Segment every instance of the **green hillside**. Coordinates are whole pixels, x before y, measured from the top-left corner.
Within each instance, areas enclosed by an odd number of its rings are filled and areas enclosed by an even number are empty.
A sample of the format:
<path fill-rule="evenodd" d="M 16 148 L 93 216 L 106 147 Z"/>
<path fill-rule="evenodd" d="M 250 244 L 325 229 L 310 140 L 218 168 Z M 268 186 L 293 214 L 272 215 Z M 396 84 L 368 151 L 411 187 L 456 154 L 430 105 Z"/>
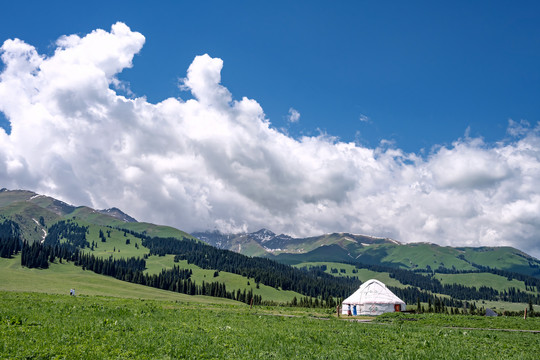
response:
<path fill-rule="evenodd" d="M 65 218 L 101 226 L 115 227 L 125 229 L 131 230 L 138 233 L 143 233 L 149 236 L 183 238 L 193 238 L 192 236 L 185 232 L 169 226 L 163 226 L 142 222 L 125 222 L 87 207 L 78 207 L 72 212 L 68 214 Z"/>
<path fill-rule="evenodd" d="M 327 261 L 379 265 L 414 270 L 418 269 L 433 270 L 440 268 L 455 270 L 474 270 L 482 267 L 486 267 L 520 273 L 540 278 L 540 261 L 516 249 L 509 247 L 454 248 L 425 243 L 398 244 L 392 243 L 387 243 L 367 245 L 359 248 L 354 245 L 356 256 L 353 256 L 353 250 L 344 248 L 337 243 L 333 245 L 320 247 L 305 253 L 282 253 L 269 257 L 288 264 L 299 264 L 305 262 L 323 262 Z M 349 248 L 353 245 L 349 244 Z"/>
<path fill-rule="evenodd" d="M 175 263 L 173 254 L 164 256 L 150 256 L 147 260 L 147 268 L 146 273 L 153 274 L 157 274 L 163 269 L 170 269 L 175 265 L 185 269 L 191 269 L 193 272 L 191 279 L 197 283 L 217 281 L 226 283 L 228 290 L 253 290 L 254 295 L 260 295 L 264 300 L 284 303 L 292 301 L 293 297 L 301 298 L 303 295 L 293 291 L 286 291 L 277 289 L 263 284 L 259 284 L 259 288 L 257 288 L 255 279 L 224 271 L 219 271 L 217 277 L 214 276 L 215 270 L 202 269 L 195 265 L 189 264 L 184 260 Z"/>
<path fill-rule="evenodd" d="M 316 249 L 306 253 L 281 253 L 277 255 L 269 257 L 285 264 L 293 265 L 308 262 L 324 262 L 328 261 L 333 262 L 351 262 L 352 260 L 347 251 L 335 243 L 334 245 L 330 245 L 322 246 Z"/>
<path fill-rule="evenodd" d="M 524 281 L 513 279 L 509 279 L 503 276 L 490 273 L 481 272 L 453 274 L 443 274 L 434 272 L 433 277 L 439 280 L 443 285 L 448 284 L 459 284 L 467 286 L 480 288 L 482 286 L 488 286 L 497 290 L 502 291 L 513 288 L 536 295 L 536 291 L 529 291 L 526 286 Z M 354 265 L 336 262 L 304 262 L 293 266 L 300 268 L 305 268 L 325 266 L 326 268 L 325 272 L 337 277 L 354 277 L 364 282 L 370 279 L 376 279 L 384 283 L 388 286 L 401 287 L 405 287 L 406 285 L 391 277 L 389 271 L 376 271 L 362 268 L 358 268 Z"/>
<path fill-rule="evenodd" d="M 30 202 L 13 202 L 1 208 L 0 209 L 0 218 L 10 219 L 18 223 L 24 238 L 31 242 L 42 242 L 46 234 L 47 226 L 56 222 L 62 219 L 61 217 L 54 213 Z M 41 218 L 43 218 L 45 226 L 42 226 L 40 222 Z"/>
<path fill-rule="evenodd" d="M 534 292 L 528 291 L 524 282 L 519 280 L 507 278 L 499 275 L 488 273 L 476 273 L 454 274 L 443 274 L 437 273 L 433 276 L 441 281 L 442 284 L 465 284 L 468 286 L 474 286 L 478 288 L 482 286 L 488 286 L 500 291 L 509 290 L 507 289 L 513 288 L 529 292 L 534 295 Z"/>
<path fill-rule="evenodd" d="M 16 291 L 35 292 L 53 294 L 68 294 L 71 288 L 75 289 L 77 295 L 98 296 L 108 296 L 126 298 L 133 298 L 189 302 L 223 304 L 241 304 L 238 302 L 226 299 L 204 296 L 191 296 L 130 283 L 118 280 L 111 277 L 99 275 L 89 271 L 85 271 L 71 263 L 64 262 L 51 264 L 49 269 L 45 270 L 25 268 L 20 265 L 20 254 L 13 259 L 0 258 L 0 291 Z"/>
<path fill-rule="evenodd" d="M 392 278 L 388 272 L 378 272 L 367 269 L 357 269 L 354 265 L 335 262 L 306 262 L 304 263 L 296 264 L 295 267 L 302 268 L 308 268 L 314 266 L 326 266 L 326 273 L 339 277 L 353 277 L 359 279 L 360 281 L 365 282 L 371 279 L 375 279 L 384 283 L 385 285 L 403 288 L 407 286 Z M 333 268 L 338 272 L 332 272 Z"/>
<path fill-rule="evenodd" d="M 0 208 L 10 204 L 14 202 L 28 201 L 34 196 L 38 195 L 30 191 L 22 190 L 14 190 L 0 189 Z"/>
<path fill-rule="evenodd" d="M 433 277 L 438 280 L 444 285 L 450 285 L 454 284 L 469 287 L 479 288 L 483 286 L 489 287 L 501 292 L 516 289 L 532 296 L 537 296 L 540 292 L 539 290 L 533 291 L 531 287 L 527 288 L 525 282 L 490 273 L 479 273 L 446 274 L 434 273 Z M 411 285 L 400 282 L 387 271 L 378 271 L 362 268 L 358 268 L 354 265 L 337 262 L 305 262 L 293 265 L 298 268 L 325 267 L 325 273 L 338 277 L 347 277 L 356 278 L 363 282 L 371 279 L 375 279 L 383 282 L 386 286 L 398 288 L 404 288 L 411 287 Z M 526 301 L 522 302 L 494 301 L 486 300 L 478 300 L 474 302 L 477 307 L 487 307 L 499 311 L 521 311 L 529 305 Z M 433 295 L 442 298 L 449 298 L 449 296 L 441 293 L 432 292 Z M 534 305 L 535 311 L 540 309 L 540 304 Z M 411 303 L 408 303 L 408 308 L 410 308 Z M 427 303 L 422 304 L 427 308 Z M 417 309 L 414 305 L 412 309 Z"/>
<path fill-rule="evenodd" d="M 90 224 L 105 227 L 113 227 L 126 229 L 151 236 L 161 237 L 188 238 L 194 239 L 192 236 L 185 232 L 169 226 L 163 226 L 141 222 L 125 222 L 116 218 L 85 206 L 76 207 L 50 197 L 37 194 L 31 191 L 19 190 L 7 190 L 3 189 L 0 192 L 0 218 L 5 218 L 10 219 L 16 222 L 20 225 L 23 235 L 26 240 L 31 242 L 43 240 L 44 230 L 56 222 L 63 219 L 71 219 L 82 224 Z M 44 218 L 45 226 L 41 226 L 39 223 L 40 216 Z"/>
<path fill-rule="evenodd" d="M 90 243 L 95 242 L 94 250 L 87 248 L 82 251 L 91 253 L 99 257 L 127 258 L 134 257 L 139 257 L 141 258 L 149 253 L 148 249 L 142 246 L 142 242 L 140 238 L 135 237 L 123 231 L 111 228 L 90 224 L 84 221 L 77 221 L 78 224 L 89 227 L 88 231 L 87 239 Z M 104 234 L 106 241 L 102 241 L 99 235 L 100 231 Z"/>
<path fill-rule="evenodd" d="M 2 190 L 0 194 L 0 221 L 7 219 L 14 221 L 19 225 L 23 239 L 32 242 L 42 242 L 50 227 L 62 220 L 67 220 L 78 226 L 88 228 L 85 237 L 89 245 L 81 251 L 103 259 L 122 259 L 148 257 L 150 251 L 142 245 L 140 236 L 134 236 L 130 232 L 152 237 L 186 239 L 195 239 L 190 235 L 180 230 L 171 227 L 139 222 L 126 222 L 87 207 L 73 207 L 49 197 L 43 196 L 27 191 L 10 191 Z M 108 277 L 98 275 L 90 271 L 84 271 L 70 263 L 51 263 L 48 270 L 27 269 L 20 266 L 20 260 L 1 260 L 10 264 L 9 270 L 1 271 L 5 278 L 0 289 L 25 291 L 29 290 L 64 293 L 67 282 L 87 294 L 109 295 L 116 287 L 119 294 L 132 294 L 140 292 L 140 288 L 163 294 L 163 291 L 124 282 Z M 213 282 L 224 283 L 229 291 L 243 291 L 252 290 L 254 294 L 262 296 L 265 301 L 286 302 L 303 296 L 297 292 L 280 290 L 258 283 L 252 278 L 222 271 L 214 278 L 214 270 L 204 270 L 194 265 L 190 265 L 185 261 L 174 264 L 172 255 L 167 256 L 151 256 L 147 258 L 148 273 L 156 274 L 175 265 L 194 271 L 191 280 L 198 284 Z M 43 278 L 39 280 L 34 276 L 38 274 Z M 125 285 L 118 289 L 118 283 Z M 25 276 L 29 277 L 25 281 L 21 281 Z"/>
<path fill-rule="evenodd" d="M 540 277 L 540 260 L 530 256 L 516 249 L 508 247 L 461 247 L 457 248 L 429 243 L 412 243 L 404 244 L 392 239 L 347 233 L 334 233 L 304 238 L 294 238 L 283 234 L 278 235 L 267 229 L 262 229 L 251 233 L 225 234 L 217 231 L 193 233 L 193 235 L 205 242 L 218 248 L 231 250 L 250 256 L 265 256 L 283 263 L 292 265 L 304 262 L 323 262 L 327 261 L 379 265 L 414 270 L 435 270 L 440 268 L 452 271 L 469 271 L 488 267 Z"/>
<path fill-rule="evenodd" d="M 343 297 L 359 283 L 374 278 L 404 293 L 407 302 L 414 303 L 421 294 L 413 292 L 426 290 L 429 294 L 422 298 L 458 296 L 458 300 L 466 300 L 458 289 L 444 290 L 443 286 L 461 285 L 477 299 L 508 300 L 506 296 L 480 294 L 477 289 L 484 286 L 500 291 L 519 291 L 508 301 L 525 302 L 529 296 L 537 301 L 540 289 L 535 281 L 504 275 L 478 273 L 480 269 L 495 268 L 540 277 L 539 261 L 515 249 L 507 247 L 458 248 L 446 247 L 426 243 L 402 244 L 392 240 L 345 233 L 337 233 L 303 239 L 295 239 L 285 236 L 278 236 L 267 230 L 236 236 L 227 244 L 238 246 L 238 251 L 252 255 L 265 251 L 265 246 L 286 248 L 294 253 L 284 251 L 270 258 L 301 268 L 325 266 L 325 273 L 294 273 L 289 267 L 216 249 L 199 242 L 191 242 L 192 236 L 175 228 L 139 222 L 127 216 L 122 221 L 118 216 L 126 215 L 117 209 L 99 211 L 86 207 L 75 207 L 49 197 L 22 190 L 14 191 L 1 190 L 0 195 L 0 224 L 9 219 L 19 224 L 21 238 L 40 244 L 48 233 L 54 247 L 71 242 L 73 236 L 85 237 L 78 246 L 86 258 L 76 256 L 79 265 L 126 281 L 154 287 L 195 294 L 209 294 L 210 289 L 192 291 L 187 289 L 181 274 L 164 273 L 174 267 L 191 270 L 190 281 L 200 287 L 204 284 L 216 287 L 225 284 L 228 295 L 212 290 L 214 295 L 246 300 L 239 296 L 238 292 L 252 293 L 255 298 L 262 297 L 263 301 L 290 302 L 294 298 L 300 299 L 308 294 L 313 297 Z M 59 262 L 58 255 L 51 255 L 53 260 L 48 270 L 21 269 L 58 278 L 58 284 L 62 284 L 62 273 L 73 266 Z M 117 280 L 77 268 L 85 274 L 92 274 L 93 282 Z M 397 271 L 399 269 L 422 271 L 433 279 L 426 279 L 417 273 Z M 15 272 L 8 272 L 12 285 L 22 278 Z M 130 270 L 117 268 L 123 260 L 131 260 Z M 38 291 L 44 291 L 45 282 L 35 287 Z M 177 276 L 173 282 L 166 281 L 166 276 Z M 458 274 L 461 270 L 476 273 Z M 153 275 L 162 276 L 157 283 Z M 179 256 L 180 261 L 174 262 L 175 255 Z"/>

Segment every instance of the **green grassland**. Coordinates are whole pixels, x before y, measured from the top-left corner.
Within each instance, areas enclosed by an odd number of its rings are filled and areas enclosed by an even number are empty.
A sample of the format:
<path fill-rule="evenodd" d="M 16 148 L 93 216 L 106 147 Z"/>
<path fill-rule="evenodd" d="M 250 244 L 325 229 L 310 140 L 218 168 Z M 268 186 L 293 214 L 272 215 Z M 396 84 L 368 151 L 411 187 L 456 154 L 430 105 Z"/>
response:
<path fill-rule="evenodd" d="M 79 207 L 65 217 L 67 218 L 73 219 L 78 222 L 83 221 L 83 222 L 97 225 L 114 227 L 126 229 L 139 233 L 143 233 L 151 237 L 161 237 L 165 238 L 169 237 L 194 239 L 192 236 L 185 232 L 169 226 L 158 225 L 142 222 L 126 222 L 101 213 L 87 207 Z"/>
<path fill-rule="evenodd" d="M 140 239 L 122 231 L 118 230 L 91 224 L 83 221 L 78 221 L 79 225 L 88 226 L 89 233 L 87 239 L 91 245 L 93 241 L 98 246 L 95 246 L 93 251 L 87 248 L 83 250 L 93 254 L 94 256 L 103 257 L 123 258 L 138 257 L 142 258 L 144 255 L 149 253 L 149 249 L 142 246 Z M 99 236 L 100 229 L 104 233 L 106 241 L 103 243 Z M 130 240 L 128 245 L 125 240 Z"/>
<path fill-rule="evenodd" d="M 408 244 L 408 246 L 394 245 L 382 245 L 388 247 L 392 247 L 394 251 L 389 251 L 389 254 L 383 258 L 383 262 L 396 263 L 402 263 L 404 267 L 413 268 L 425 268 L 428 266 L 434 269 L 441 267 L 450 268 L 454 267 L 461 270 L 473 270 L 474 268 L 468 263 L 456 257 L 456 251 L 452 248 L 439 246 L 433 244 L 419 243 L 417 244 Z"/>
<path fill-rule="evenodd" d="M 473 286 L 478 288 L 482 286 L 488 286 L 499 291 L 507 290 L 512 287 L 526 292 L 526 287 L 524 282 L 515 279 L 509 280 L 505 277 L 499 275 L 488 273 L 475 273 L 453 274 L 445 274 L 435 273 L 434 277 L 438 279 L 443 284 L 463 284 L 467 286 Z"/>
<path fill-rule="evenodd" d="M 90 271 L 86 271 L 67 262 L 51 264 L 49 269 L 45 270 L 25 268 L 20 265 L 20 254 L 12 259 L 0 258 L 0 291 L 27 291 L 52 294 L 69 294 L 69 289 L 74 288 L 77 294 L 91 296 L 111 296 L 129 298 L 158 299 L 189 302 L 193 301 L 203 303 L 240 303 L 227 299 L 203 296 L 191 296 L 125 282 L 109 277 L 96 274 Z"/>
<path fill-rule="evenodd" d="M 402 287 L 400 288 L 406 287 L 402 283 L 395 279 L 391 278 L 387 272 L 377 272 L 367 269 L 357 269 L 354 265 L 332 262 L 304 262 L 293 266 L 299 268 L 326 265 L 327 268 L 325 272 L 332 275 L 340 277 L 344 277 L 346 276 L 358 278 L 360 281 L 364 282 L 371 279 L 375 279 L 381 281 L 387 286 Z M 331 268 L 338 269 L 338 273 L 331 273 Z M 357 271 L 355 274 L 353 270 Z M 343 269 L 346 272 L 342 272 Z"/>
<path fill-rule="evenodd" d="M 241 251 L 237 251 L 247 256 L 263 256 L 266 254 L 266 250 L 260 245 L 253 241 L 252 242 L 241 244 L 238 245 L 238 250 L 243 250 Z"/>
<path fill-rule="evenodd" d="M 147 273 L 152 274 L 158 274 L 164 269 L 170 269 L 175 265 L 185 269 L 191 269 L 193 272 L 191 279 L 199 284 L 203 282 L 214 282 L 216 281 L 225 283 L 228 291 L 244 290 L 248 291 L 252 288 L 255 295 L 261 295 L 264 301 L 287 302 L 291 301 L 295 297 L 299 298 L 304 296 L 296 292 L 280 290 L 261 284 L 257 290 L 255 281 L 240 275 L 226 272 L 219 272 L 219 276 L 214 279 L 214 270 L 205 270 L 193 264 L 188 264 L 186 260 L 174 264 L 174 255 L 167 255 L 165 256 L 150 256 L 146 259 Z M 142 245 L 140 239 L 122 231 L 90 224 L 84 221 L 78 220 L 79 225 L 89 226 L 89 233 L 86 237 L 90 243 L 94 242 L 97 246 L 93 251 L 87 248 L 83 250 L 99 257 L 127 258 L 134 257 L 142 257 L 150 251 Z M 104 233 L 107 242 L 102 242 L 98 235 L 101 229 Z M 126 244 L 128 238 L 130 243 Z"/>
<path fill-rule="evenodd" d="M 529 308 L 529 304 L 523 303 L 514 303 L 499 301 L 480 300 L 475 302 L 477 308 L 483 307 L 484 309 L 489 308 L 503 314 L 504 311 L 516 311 L 514 312 L 523 311 Z M 540 305 L 533 305 L 534 312 L 540 312 Z"/>
<path fill-rule="evenodd" d="M 495 248 L 487 247 L 482 247 L 478 248 L 464 248 L 464 255 L 467 260 L 473 263 L 482 264 L 505 264 L 502 268 L 509 271 L 518 272 L 539 277 L 538 269 L 530 268 L 529 262 L 540 265 L 540 260 L 531 258 L 527 255 L 517 250 L 510 247 L 499 247 Z"/>
<path fill-rule="evenodd" d="M 348 241 L 343 239 L 341 235 L 336 233 L 326 234 L 322 236 L 310 238 L 309 237 L 307 242 L 293 245 L 287 249 L 292 250 L 298 251 L 300 250 L 306 252 L 311 251 L 325 245 L 329 245 L 336 244 L 344 246 L 348 246 Z"/>
<path fill-rule="evenodd" d="M 540 319 L 503 318 L 489 319 L 473 316 L 415 315 L 394 314 L 381 316 L 371 323 L 352 322 L 329 314 L 315 314 L 309 309 L 294 309 L 294 313 L 286 313 L 283 308 L 255 307 L 251 309 L 247 306 L 186 303 L 179 301 L 159 301 L 87 296 L 54 295 L 8 292 L 0 292 L 0 353 L 3 358 L 62 359 L 179 359 L 390 359 L 537 359 L 540 354 L 540 333 L 495 330 L 497 329 L 533 330 L 540 328 Z"/>
<path fill-rule="evenodd" d="M 22 201 L 27 201 L 33 197 L 31 196 L 35 196 L 37 194 L 30 191 L 22 190 L 12 190 L 10 191 L 0 191 L 0 207 L 3 207 L 12 203 Z"/>
<path fill-rule="evenodd" d="M 121 281 L 114 278 L 96 274 L 91 271 L 85 271 L 69 262 L 58 263 L 58 259 L 48 270 L 31 269 L 20 266 L 20 254 L 12 259 L 0 258 L 0 290 L 13 291 L 32 291 L 61 294 L 69 293 L 69 289 L 75 288 L 79 294 L 92 295 L 111 295 L 123 297 L 170 299 L 192 298 L 192 296 L 171 292 Z M 228 291 L 244 290 L 248 291 L 252 288 L 254 294 L 262 296 L 264 301 L 289 302 L 295 297 L 300 298 L 304 296 L 296 292 L 280 290 L 261 284 L 257 290 L 255 281 L 239 275 L 221 271 L 218 277 L 214 277 L 214 270 L 205 270 L 184 261 L 174 263 L 174 255 L 161 256 L 150 256 L 147 261 L 147 273 L 156 274 L 175 265 L 193 270 L 192 280 L 199 284 L 216 281 L 225 283 Z M 110 251 L 102 254 L 113 255 L 120 258 L 124 251 L 112 253 L 112 245 Z M 205 297 L 217 303 L 231 301 L 226 299 L 218 298 Z M 94 253 L 99 255 L 102 244 L 108 243 L 100 243 L 100 247 Z"/>
<path fill-rule="evenodd" d="M 228 291 L 244 290 L 248 291 L 252 288 L 254 295 L 260 295 L 264 301 L 285 302 L 290 302 L 295 296 L 298 299 L 305 296 L 293 291 L 284 291 L 260 284 L 257 290 L 255 280 L 240 275 L 222 271 L 219 272 L 217 277 L 214 277 L 215 270 L 205 270 L 193 264 L 189 264 L 184 260 L 174 263 L 174 255 L 167 255 L 165 256 L 151 256 L 146 260 L 147 268 L 146 273 L 153 274 L 157 274 L 163 269 L 169 269 L 176 265 L 183 269 L 191 269 L 193 273 L 191 279 L 198 284 L 205 282 L 222 282 L 226 284 Z"/>

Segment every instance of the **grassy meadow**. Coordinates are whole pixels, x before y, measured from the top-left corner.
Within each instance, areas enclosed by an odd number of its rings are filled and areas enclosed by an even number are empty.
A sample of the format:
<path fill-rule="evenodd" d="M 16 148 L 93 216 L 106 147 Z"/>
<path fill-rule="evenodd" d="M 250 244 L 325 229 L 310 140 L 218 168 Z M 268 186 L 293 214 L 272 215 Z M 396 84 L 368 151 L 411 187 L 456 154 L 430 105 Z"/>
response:
<path fill-rule="evenodd" d="M 204 296 L 191 296 L 126 282 L 105 276 L 96 274 L 91 271 L 86 271 L 67 262 L 51 264 L 49 269 L 45 270 L 25 268 L 20 265 L 20 254 L 12 259 L 0 258 L 0 291 L 22 291 L 52 294 L 68 294 L 73 287 L 78 295 L 91 296 L 102 296 L 143 299 L 165 300 L 191 302 L 228 304 L 233 303 L 239 304 L 238 302 L 226 299 Z"/>
<path fill-rule="evenodd" d="M 367 269 L 358 269 L 353 265 L 335 262 L 304 262 L 293 266 L 298 268 L 327 265 L 327 267 L 325 272 L 338 277 L 355 277 L 364 282 L 371 279 L 379 280 L 388 286 L 401 287 L 406 287 L 402 283 L 395 279 L 391 278 L 387 272 L 378 272 Z M 337 269 L 338 273 L 332 273 L 331 269 Z"/>
<path fill-rule="evenodd" d="M 249 306 L 230 300 L 200 296 L 189 296 L 124 282 L 83 270 L 70 263 L 53 263 L 48 271 L 20 267 L 20 258 L 0 259 L 0 359 L 269 359 L 526 359 L 540 359 L 540 333 L 530 331 L 540 330 L 540 318 L 463 316 L 452 316 L 437 314 L 388 314 L 374 318 L 361 318 L 337 317 L 332 309 L 311 309 L 301 308 Z M 156 257 L 155 269 L 168 264 L 168 257 Z M 77 290 L 77 297 L 68 296 L 70 287 Z M 207 276 L 213 276 L 213 271 L 208 271 Z M 365 323 L 358 319 L 373 321 Z"/>
<path fill-rule="evenodd" d="M 499 291 L 507 290 L 512 287 L 523 291 L 527 291 L 524 281 L 513 279 L 509 280 L 505 277 L 499 275 L 488 273 L 476 273 L 454 274 L 443 274 L 437 273 L 433 276 L 438 279 L 443 284 L 451 284 L 455 283 L 460 284 L 467 284 L 467 286 L 474 286 L 478 288 L 487 285 Z"/>
<path fill-rule="evenodd" d="M 354 322 L 346 318 L 338 318 L 327 310 L 295 309 L 217 304 L 210 304 L 165 300 L 149 300 L 92 296 L 78 296 L 0 291 L 0 353 L 2 358 L 27 359 L 298 359 L 538 359 L 540 355 L 540 334 L 526 331 L 509 331 L 500 329 L 531 330 L 540 329 L 540 318 L 488 318 L 474 316 L 460 316 L 392 314 L 380 316 L 370 323 Z"/>
<path fill-rule="evenodd" d="M 296 292 L 279 290 L 261 283 L 257 289 L 255 279 L 228 272 L 220 271 L 218 276 L 214 277 L 214 270 L 209 270 L 203 269 L 193 264 L 189 264 L 185 259 L 176 263 L 174 261 L 174 255 L 166 255 L 164 256 L 151 256 L 146 260 L 147 266 L 146 272 L 150 274 L 157 274 L 163 269 L 169 269 L 176 265 L 183 269 L 191 269 L 193 273 L 191 279 L 199 284 L 203 282 L 222 282 L 226 284 L 228 291 L 240 289 L 242 292 L 245 288 L 248 292 L 251 289 L 255 295 L 261 295 L 264 301 L 285 302 L 290 302 L 295 296 L 298 299 L 304 296 Z"/>
<path fill-rule="evenodd" d="M 170 269 L 175 265 L 185 269 L 191 269 L 193 272 L 191 279 L 199 284 L 203 282 L 212 282 L 216 281 L 225 283 L 228 291 L 244 290 L 248 291 L 253 288 L 253 294 L 262 296 L 263 300 L 267 301 L 282 302 L 290 302 L 295 297 L 299 298 L 304 296 L 294 291 L 283 291 L 261 284 L 256 289 L 256 284 L 254 280 L 240 275 L 221 271 L 218 277 L 214 277 L 214 270 L 206 270 L 192 264 L 188 264 L 187 261 L 174 262 L 174 255 L 166 255 L 164 256 L 149 256 L 146 260 L 147 268 L 146 273 L 151 274 L 158 274 L 164 269 Z M 83 251 L 91 253 L 95 256 L 107 258 L 111 256 L 116 259 L 122 258 L 141 257 L 149 253 L 148 249 L 142 246 L 140 239 L 122 231 L 114 229 L 103 229 L 106 240 L 106 242 L 102 242 L 98 235 L 101 227 L 83 222 L 84 225 L 89 226 L 89 233 L 87 237 L 89 242 L 96 244 L 93 250 L 86 248 Z M 126 240 L 130 240 L 128 244 Z"/>

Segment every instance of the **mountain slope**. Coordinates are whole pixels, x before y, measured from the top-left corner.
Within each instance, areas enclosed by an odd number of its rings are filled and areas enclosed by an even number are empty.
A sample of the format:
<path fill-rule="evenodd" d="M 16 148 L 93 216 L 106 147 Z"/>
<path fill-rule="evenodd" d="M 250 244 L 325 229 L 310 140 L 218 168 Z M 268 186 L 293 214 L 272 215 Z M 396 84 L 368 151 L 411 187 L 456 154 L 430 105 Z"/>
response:
<path fill-rule="evenodd" d="M 241 304 L 239 302 L 227 299 L 204 296 L 191 296 L 122 281 L 114 278 L 101 275 L 83 269 L 67 262 L 51 264 L 50 268 L 46 270 L 29 269 L 20 265 L 19 255 L 14 259 L 6 259 L 0 258 L 0 291 L 19 291 L 58 294 L 68 294 L 70 288 L 74 288 L 77 295 L 110 296 L 124 298 L 170 300 L 183 302 Z"/>
<path fill-rule="evenodd" d="M 82 206 L 75 207 L 49 197 L 41 196 L 31 192 L 1 190 L 0 195 L 0 223 L 8 218 L 20 225 L 25 240 L 33 237 L 35 242 L 41 242 L 48 231 L 50 232 L 44 247 L 57 246 L 67 242 L 80 247 L 80 252 L 85 258 L 75 258 L 79 265 L 103 274 L 104 268 L 111 269 L 121 265 L 110 265 L 112 261 L 137 258 L 149 260 L 128 274 L 110 270 L 109 277 L 113 273 L 127 281 L 170 289 L 180 289 L 180 280 L 165 284 L 175 266 L 193 270 L 192 282 L 196 280 L 200 290 L 211 283 L 224 282 L 234 298 L 246 302 L 245 291 L 258 295 L 265 293 L 265 300 L 286 301 L 296 296 L 343 297 L 350 287 L 356 286 L 358 274 L 367 270 L 385 273 L 387 278 L 402 284 L 399 291 L 409 291 L 407 301 L 414 302 L 420 294 L 424 298 L 444 290 L 440 285 L 434 291 L 431 268 L 439 274 L 448 273 L 456 274 L 462 270 L 481 272 L 484 266 L 538 276 L 540 265 L 539 261 L 513 248 L 453 248 L 424 243 L 403 244 L 391 239 L 346 233 L 336 233 L 306 238 L 295 238 L 285 235 L 278 235 L 266 229 L 246 234 L 196 233 L 199 237 L 224 248 L 230 247 L 249 255 L 262 254 L 270 259 L 252 258 L 216 249 L 198 242 L 190 241 L 193 237 L 178 229 L 139 222 L 129 222 L 121 211 L 113 211 L 116 215 Z M 339 270 L 329 268 L 326 275 L 323 270 L 312 269 L 307 273 L 294 271 L 269 259 L 289 264 L 336 262 L 346 264 L 352 274 L 350 278 L 342 277 Z M 538 288 L 536 280 L 524 279 L 527 293 L 518 294 L 519 301 L 532 292 L 531 288 Z M 416 273 L 399 269 L 424 270 L 422 282 L 411 285 L 408 279 L 419 280 Z M 451 277 L 463 282 L 463 286 L 468 287 L 467 281 L 472 275 Z M 75 245 L 69 237 L 76 234 L 84 238 Z M 514 275 L 499 274 L 499 276 L 517 279 Z M 146 267 L 144 278 L 134 271 L 142 271 Z M 467 289 L 473 294 L 479 295 L 477 290 Z M 431 293 L 418 293 L 425 290 Z"/>
<path fill-rule="evenodd" d="M 193 236 L 213 246 L 238 252 L 247 255 L 253 256 L 276 255 L 284 253 L 306 253 L 317 249 L 323 246 L 338 245 L 349 253 L 351 253 L 350 257 L 355 257 L 361 248 L 376 244 L 399 244 L 397 241 L 385 238 L 372 237 L 347 233 L 337 233 L 327 234 L 306 238 L 295 238 L 282 234 L 278 235 L 267 229 L 263 229 L 252 233 L 224 234 L 217 231 L 209 232 L 196 232 L 192 233 Z"/>
<path fill-rule="evenodd" d="M 21 263 L 25 266 L 46 269 L 51 265 L 71 261 L 82 267 L 100 274 L 111 276 L 128 281 L 190 294 L 209 294 L 248 302 L 254 300 L 257 305 L 265 295 L 265 301 L 276 301 L 283 302 L 304 296 L 316 296 L 323 287 L 327 291 L 324 295 L 345 296 L 353 281 L 336 280 L 329 276 L 301 271 L 266 259 L 247 257 L 230 251 L 218 250 L 201 242 L 183 231 L 170 227 L 131 221 L 112 216 L 111 211 L 99 211 L 84 206 L 76 207 L 27 191 L 11 191 L 3 189 L 0 193 L 0 224 L 14 222 L 20 230 L 20 240 L 25 240 L 31 244 L 20 242 L 22 248 Z M 166 255 L 175 262 L 171 266 L 154 270 L 142 273 L 147 264 L 159 264 Z M 5 250 L 16 249 L 11 245 L 12 235 L 0 234 L 0 247 Z M 177 268 L 182 260 L 189 261 L 189 266 L 182 264 L 182 270 Z M 117 209 L 113 211 L 116 215 L 124 213 Z M 190 274 L 186 277 L 185 269 L 190 269 Z M 7 256 L 13 256 L 10 251 Z"/>
<path fill-rule="evenodd" d="M 71 219 L 77 221 L 83 221 L 85 225 L 90 224 L 107 227 L 123 228 L 152 236 L 182 238 L 194 238 L 187 233 L 169 226 L 163 226 L 137 221 L 117 208 L 102 210 L 95 210 L 85 206 L 74 206 L 48 196 L 38 194 L 34 192 L 25 190 L 8 190 L 4 188 L 0 190 L 0 217 L 12 220 L 19 224 L 24 238 L 30 242 L 43 241 L 47 227 L 63 219 Z"/>
<path fill-rule="evenodd" d="M 214 246 L 252 256 L 265 256 L 289 264 L 298 264 L 303 262 L 324 261 L 378 265 L 414 270 L 419 269 L 436 269 L 463 270 L 468 271 L 486 267 L 495 268 L 540 277 L 540 261 L 514 248 L 508 247 L 446 247 L 428 243 L 415 243 L 403 244 L 392 239 L 345 233 L 335 233 L 305 238 L 295 238 L 285 235 L 277 235 L 266 228 L 253 233 L 225 234 L 217 232 L 204 232 L 192 233 L 195 237 Z"/>

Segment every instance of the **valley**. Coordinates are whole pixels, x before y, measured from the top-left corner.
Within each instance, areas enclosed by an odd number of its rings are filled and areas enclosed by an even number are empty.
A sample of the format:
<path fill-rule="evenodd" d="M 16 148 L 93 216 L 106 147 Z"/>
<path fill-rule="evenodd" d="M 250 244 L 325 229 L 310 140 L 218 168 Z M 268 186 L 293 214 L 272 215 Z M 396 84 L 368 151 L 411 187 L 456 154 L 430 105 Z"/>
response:
<path fill-rule="evenodd" d="M 17 236 L 31 243 L 37 243 L 58 249 L 49 254 L 48 268 L 43 270 L 29 269 L 28 274 L 48 274 L 52 279 L 63 274 L 54 269 L 83 268 L 82 274 L 92 274 L 98 278 L 122 280 L 131 286 L 142 286 L 141 281 L 155 289 L 185 292 L 191 296 L 205 294 L 213 286 L 223 286 L 229 294 L 229 300 L 254 301 L 247 295 L 256 297 L 256 304 L 290 304 L 303 298 L 317 306 L 333 306 L 368 279 L 377 279 L 399 293 L 411 308 L 418 304 L 443 302 L 449 307 L 468 308 L 470 302 L 481 311 L 490 305 L 500 311 L 521 311 L 531 303 L 534 308 L 540 305 L 539 261 L 513 248 L 452 248 L 423 243 L 403 244 L 391 239 L 345 233 L 337 233 L 308 238 L 294 238 L 284 235 L 277 235 L 266 229 L 247 234 L 196 233 L 190 234 L 171 227 L 139 222 L 118 209 L 97 210 L 69 205 L 49 197 L 22 190 L 11 191 L 4 189 L 0 192 L 0 222 L 17 228 Z M 122 270 L 121 274 L 107 273 L 101 266 L 118 266 L 126 259 L 141 259 L 145 269 L 138 276 L 135 268 Z M 189 271 L 189 288 L 177 281 L 167 280 L 176 270 Z M 21 277 L 22 266 L 19 272 L 4 272 L 5 284 Z M 3 261 L 20 263 L 20 254 Z M 252 257 L 253 249 L 264 249 L 260 257 Z M 46 285 L 19 288 L 18 290 L 40 289 Z M 58 248 L 72 249 L 60 256 Z M 92 258 L 101 259 L 97 269 Z M 236 247 L 243 250 L 244 254 L 231 251 Z M 73 245 L 81 255 L 75 255 Z M 7 290 L 17 290 L 5 285 Z"/>

